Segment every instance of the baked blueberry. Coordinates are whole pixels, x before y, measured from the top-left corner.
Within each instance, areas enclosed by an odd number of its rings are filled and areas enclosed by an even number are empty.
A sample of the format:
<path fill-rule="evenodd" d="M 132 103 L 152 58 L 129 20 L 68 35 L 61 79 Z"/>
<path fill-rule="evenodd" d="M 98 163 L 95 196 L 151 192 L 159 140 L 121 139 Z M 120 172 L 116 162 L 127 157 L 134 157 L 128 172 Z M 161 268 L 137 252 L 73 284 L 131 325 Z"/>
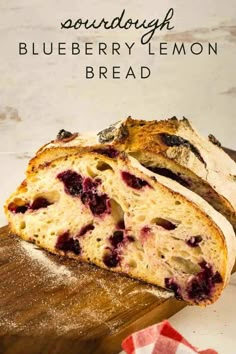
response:
<path fill-rule="evenodd" d="M 113 235 L 109 238 L 111 239 L 109 239 L 112 245 L 112 246 L 116 248 L 118 245 L 118 244 L 122 243 L 123 239 L 124 239 L 124 235 L 123 231 L 119 230 L 115 231 L 114 231 Z"/>
<path fill-rule="evenodd" d="M 65 191 L 69 194 L 73 196 L 77 196 L 81 195 L 82 191 L 83 191 L 82 182 L 83 181 L 82 176 L 77 173 L 76 172 L 71 170 L 68 170 L 61 173 L 57 176 L 58 179 L 64 183 Z"/>
<path fill-rule="evenodd" d="M 107 254 L 103 257 L 103 261 L 106 266 L 110 268 L 113 268 L 117 266 L 119 262 L 119 257 L 116 251 L 112 251 L 111 253 Z"/>
<path fill-rule="evenodd" d="M 73 252 L 74 254 L 78 255 L 81 253 L 81 249 L 80 244 L 78 239 L 75 239 L 71 237 L 69 232 L 65 232 L 65 233 L 59 236 L 57 240 L 56 247 L 59 250 L 61 250 L 65 252 L 65 253 L 69 252 Z"/>
<path fill-rule="evenodd" d="M 165 278 L 165 287 L 168 289 L 173 291 L 175 295 L 176 299 L 181 300 L 182 300 L 182 297 L 180 287 L 172 278 Z"/>
<path fill-rule="evenodd" d="M 200 245 L 198 244 L 202 242 L 202 236 L 198 235 L 196 236 L 191 236 L 187 241 L 186 239 L 186 244 L 189 246 L 195 248 L 193 247 L 197 247 Z"/>
<path fill-rule="evenodd" d="M 48 207 L 48 206 L 52 204 L 45 198 L 43 197 L 39 197 L 35 199 L 30 206 L 30 209 L 33 210 L 37 210 L 39 209 Z"/>
<path fill-rule="evenodd" d="M 128 172 L 123 171 L 121 174 L 122 174 L 122 178 L 127 185 L 132 188 L 136 189 L 140 189 L 146 186 L 150 186 L 148 182 L 140 178 L 139 178 L 132 174 Z"/>

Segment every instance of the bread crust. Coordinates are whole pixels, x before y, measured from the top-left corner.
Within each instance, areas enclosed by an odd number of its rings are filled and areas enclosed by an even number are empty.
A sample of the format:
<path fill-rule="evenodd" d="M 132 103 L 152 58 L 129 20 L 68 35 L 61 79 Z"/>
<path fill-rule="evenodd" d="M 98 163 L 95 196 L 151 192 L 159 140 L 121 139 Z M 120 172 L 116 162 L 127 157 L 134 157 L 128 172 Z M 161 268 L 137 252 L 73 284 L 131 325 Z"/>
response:
<path fill-rule="evenodd" d="M 113 143 L 136 157 L 142 164 L 148 165 L 148 161 L 151 157 L 157 166 L 167 166 L 171 171 L 175 171 L 190 180 L 195 179 L 195 183 L 188 187 L 200 195 L 210 203 L 229 220 L 236 230 L 236 185 L 234 176 L 236 175 L 236 164 L 223 150 L 218 141 L 217 145 L 212 139 L 208 140 L 199 135 L 186 118 L 179 120 L 175 117 L 167 120 L 154 121 L 136 120 L 130 117 L 122 122 L 127 132 L 125 139 L 121 141 L 115 137 Z M 195 189 L 196 183 L 201 184 L 203 191 L 199 188 Z M 175 142 L 173 137 L 177 137 L 177 142 Z M 205 192 L 206 188 L 209 191 Z M 169 138 L 169 145 L 167 143 Z"/>
<path fill-rule="evenodd" d="M 10 227 L 12 232 L 17 234 L 25 240 L 29 240 L 28 236 L 16 229 L 11 214 L 8 209 L 9 203 L 27 190 L 27 186 L 34 182 L 39 174 L 56 166 L 61 166 L 66 161 L 75 161 L 80 158 L 88 159 L 92 156 L 99 156 L 105 162 L 112 165 L 119 163 L 122 168 L 129 167 L 135 174 L 144 178 L 154 189 L 158 184 L 158 188 L 164 192 L 168 192 L 170 195 L 177 196 L 186 206 L 190 206 L 193 213 L 197 215 L 202 222 L 206 223 L 214 236 L 218 250 L 221 250 L 223 260 L 221 272 L 224 282 L 217 285 L 212 299 L 201 303 L 201 305 L 206 305 L 216 300 L 219 296 L 223 288 L 228 281 L 233 264 L 236 251 L 236 247 L 234 234 L 232 228 L 225 218 L 218 213 L 203 200 L 190 191 L 169 179 L 155 174 L 142 167 L 136 160 L 128 156 L 124 153 L 120 154 L 115 160 L 106 156 L 90 151 L 95 148 L 85 148 L 78 152 L 77 148 L 72 147 L 64 149 L 66 154 L 57 158 L 45 164 L 41 164 L 39 168 L 32 171 L 28 172 L 27 181 L 23 181 L 17 190 L 7 201 L 5 205 L 5 211 L 9 221 Z M 45 246 L 42 247 L 53 253 L 62 255 L 63 253 L 54 248 Z M 87 258 L 82 256 L 74 256 L 72 253 L 67 256 L 87 262 Z M 140 278 L 135 272 L 125 272 L 132 277 Z M 102 262 L 95 260 L 94 263 L 101 267 L 106 268 Z M 47 150 L 47 154 L 54 154 L 55 148 Z M 148 276 L 143 275 L 141 280 L 150 281 Z M 113 271 L 122 272 L 118 267 Z M 103 148 L 103 144 L 96 147 Z"/>
<path fill-rule="evenodd" d="M 66 142 L 55 140 L 41 148 L 30 162 L 28 168 L 28 172 L 32 171 L 40 165 L 61 156 L 65 156 L 72 151 L 73 147 L 75 153 L 85 147 L 91 147 L 96 146 L 99 140 L 105 145 L 114 146 L 117 150 L 125 151 L 139 160 L 139 162 L 149 168 L 159 168 L 159 173 L 171 171 L 174 178 L 202 197 L 229 220 L 236 231 L 236 164 L 222 149 L 219 142 L 214 138 L 204 139 L 193 129 L 189 121 L 185 118 L 179 120 L 175 117 L 165 120 L 155 121 L 137 120 L 129 117 L 125 120 L 117 123 L 97 134 L 78 135 L 73 141 Z"/>

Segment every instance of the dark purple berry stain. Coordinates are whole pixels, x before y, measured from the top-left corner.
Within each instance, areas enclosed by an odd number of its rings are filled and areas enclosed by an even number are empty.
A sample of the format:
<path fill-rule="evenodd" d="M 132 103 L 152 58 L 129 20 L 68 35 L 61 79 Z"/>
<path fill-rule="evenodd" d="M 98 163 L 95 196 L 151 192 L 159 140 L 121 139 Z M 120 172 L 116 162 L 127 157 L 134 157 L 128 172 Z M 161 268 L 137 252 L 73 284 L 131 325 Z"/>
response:
<path fill-rule="evenodd" d="M 82 187 L 82 177 L 74 171 L 70 170 L 68 170 L 59 174 L 57 177 L 60 181 L 64 183 L 65 191 L 69 194 L 73 196 L 80 196 L 82 192 L 83 188 Z"/>
<path fill-rule="evenodd" d="M 153 236 L 152 229 L 150 226 L 146 225 L 142 227 L 140 231 L 140 240 L 142 244 L 146 242 L 149 238 Z"/>
<path fill-rule="evenodd" d="M 217 271 L 213 276 L 212 279 L 213 284 L 222 283 L 223 281 L 221 274 Z"/>
<path fill-rule="evenodd" d="M 124 236 L 124 235 L 123 231 L 117 230 L 116 232 L 115 230 L 113 234 L 109 239 L 111 243 L 114 248 L 117 248 L 118 245 L 123 242 Z"/>
<path fill-rule="evenodd" d="M 120 254 L 123 246 L 128 243 L 133 242 L 135 241 L 134 237 L 125 235 L 125 231 L 121 230 L 115 230 L 112 235 L 112 236 L 109 237 L 109 241 L 111 245 L 111 247 L 106 247 L 109 251 L 103 258 L 103 260 L 104 264 L 108 267 L 115 267 L 119 264 L 120 260 Z"/>
<path fill-rule="evenodd" d="M 80 231 L 78 235 L 78 236 L 82 236 L 86 234 L 88 232 L 94 230 L 94 228 L 95 228 L 93 224 L 90 224 L 83 226 Z"/>
<path fill-rule="evenodd" d="M 116 267 L 118 265 L 119 261 L 119 256 L 116 250 L 112 250 L 111 253 L 104 255 L 103 260 L 104 263 L 107 267 L 112 268 Z"/>
<path fill-rule="evenodd" d="M 204 261 L 199 264 L 202 269 L 191 281 L 187 289 L 188 297 L 191 299 L 195 300 L 196 302 L 209 299 L 213 289 L 216 283 L 220 283 L 224 281 L 223 280 L 222 277 L 218 271 L 214 273 L 213 272 L 212 266 L 207 263 Z"/>
<path fill-rule="evenodd" d="M 24 206 L 20 206 L 16 207 L 15 212 L 16 213 L 25 213 L 29 208 L 30 207 L 26 205 Z"/>
<path fill-rule="evenodd" d="M 80 197 L 83 204 L 88 205 L 91 211 L 94 215 L 99 216 L 105 213 L 110 213 L 111 207 L 110 209 L 110 204 L 109 199 L 107 195 L 103 193 L 98 195 L 97 186 L 102 183 L 99 179 L 93 180 L 88 177 L 84 178 L 80 175 L 74 171 L 69 170 L 58 174 L 57 178 L 64 183 L 65 191 L 69 194 L 73 196 Z"/>
<path fill-rule="evenodd" d="M 90 192 L 85 195 L 82 196 L 82 200 L 84 203 L 85 204 L 87 203 L 92 213 L 97 216 L 104 214 L 105 212 L 109 213 L 110 211 L 110 205 L 109 200 L 106 194 L 98 195 L 91 192 Z"/>
<path fill-rule="evenodd" d="M 186 244 L 190 247 L 194 248 L 199 246 L 199 242 L 200 244 L 202 240 L 202 237 L 199 235 L 195 236 L 191 236 L 187 241 L 186 239 Z"/>
<path fill-rule="evenodd" d="M 8 205 L 8 210 L 15 214 L 20 213 L 24 214 L 29 208 L 29 205 L 28 204 L 24 205 L 18 205 L 13 202 Z"/>
<path fill-rule="evenodd" d="M 165 278 L 165 287 L 168 289 L 173 291 L 175 295 L 176 299 L 181 300 L 182 300 L 182 297 L 180 288 L 178 284 L 171 278 Z"/>
<path fill-rule="evenodd" d="M 109 237 L 109 241 L 111 245 L 111 247 L 108 247 L 109 253 L 104 255 L 103 260 L 104 264 L 108 267 L 115 267 L 119 264 L 120 258 L 120 254 L 119 256 L 121 246 L 125 240 L 124 239 L 124 232 L 120 230 L 117 230 L 113 232 L 112 236 Z"/>
<path fill-rule="evenodd" d="M 93 151 L 102 155 L 106 156 L 110 158 L 114 158 L 118 156 L 119 155 L 119 151 L 118 151 L 112 147 L 108 147 L 106 148 L 102 148 L 94 149 Z"/>
<path fill-rule="evenodd" d="M 196 278 L 192 280 L 191 284 L 188 288 L 188 295 L 190 299 L 193 299 L 197 301 L 199 300 L 200 301 L 208 299 L 211 291 L 211 289 L 209 286 L 208 281 L 206 282 L 204 278 L 204 280 L 200 280 L 200 278 Z"/>
<path fill-rule="evenodd" d="M 48 199 L 41 197 L 39 197 L 35 199 L 30 206 L 30 209 L 33 210 L 37 210 L 39 209 L 48 207 L 48 206 L 52 204 L 47 200 Z"/>
<path fill-rule="evenodd" d="M 110 204 L 108 196 L 104 193 L 99 195 L 97 191 L 98 184 L 102 184 L 100 180 L 93 180 L 90 178 L 85 178 L 83 184 L 83 194 L 81 195 L 81 199 L 84 204 L 88 204 L 88 205 L 90 209 L 93 214 L 98 216 L 104 214 L 105 212 L 109 213 L 110 211 Z"/>
<path fill-rule="evenodd" d="M 19 205 L 17 205 L 17 204 L 13 202 L 9 204 L 8 209 L 10 211 L 14 213 L 20 213 L 24 214 L 26 211 L 31 210 L 36 210 L 47 207 L 52 204 L 45 198 L 41 197 L 37 197 L 31 204 Z"/>
<path fill-rule="evenodd" d="M 59 250 L 66 252 L 72 252 L 77 255 L 79 255 L 81 251 L 81 246 L 80 248 L 79 240 L 75 239 L 70 236 L 69 232 L 65 232 L 65 233 L 59 236 L 57 240 L 56 247 Z"/>
<path fill-rule="evenodd" d="M 152 229 L 148 226 L 144 226 L 141 230 L 141 233 L 144 234 L 148 234 L 151 230 Z"/>
<path fill-rule="evenodd" d="M 142 179 L 137 177 L 134 175 L 128 172 L 123 171 L 122 173 L 121 171 L 122 178 L 126 184 L 130 187 L 134 189 L 142 189 L 143 187 L 150 186 L 148 182 Z"/>
<path fill-rule="evenodd" d="M 92 180 L 91 178 L 87 177 L 85 179 L 84 177 L 83 184 L 83 191 L 84 193 L 91 192 L 96 192 L 96 190 L 99 184 L 101 184 L 101 180 L 99 179 Z"/>

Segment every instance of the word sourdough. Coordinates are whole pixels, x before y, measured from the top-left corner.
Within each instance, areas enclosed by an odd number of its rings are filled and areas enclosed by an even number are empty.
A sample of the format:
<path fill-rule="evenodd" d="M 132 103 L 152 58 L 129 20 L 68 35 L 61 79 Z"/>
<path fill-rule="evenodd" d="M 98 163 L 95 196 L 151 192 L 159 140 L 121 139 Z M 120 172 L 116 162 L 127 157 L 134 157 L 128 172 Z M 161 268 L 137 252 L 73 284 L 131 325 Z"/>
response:
<path fill-rule="evenodd" d="M 73 29 L 77 30 L 83 28 L 87 30 L 90 29 L 96 29 L 103 28 L 107 30 L 113 30 L 118 28 L 120 29 L 129 30 L 131 27 L 137 30 L 141 29 L 145 29 L 149 30 L 141 36 L 141 44 L 147 44 L 151 40 L 155 33 L 157 29 L 162 30 L 164 29 L 171 30 L 175 27 L 171 25 L 171 21 L 174 15 L 174 9 L 170 8 L 163 19 L 154 19 L 150 21 L 146 20 L 133 19 L 129 18 L 124 20 L 125 14 L 125 8 L 119 17 L 116 17 L 110 21 L 104 18 L 100 20 L 90 20 L 88 19 L 84 20 L 80 18 L 75 21 L 71 19 L 67 19 L 64 23 L 61 23 L 61 29 Z"/>

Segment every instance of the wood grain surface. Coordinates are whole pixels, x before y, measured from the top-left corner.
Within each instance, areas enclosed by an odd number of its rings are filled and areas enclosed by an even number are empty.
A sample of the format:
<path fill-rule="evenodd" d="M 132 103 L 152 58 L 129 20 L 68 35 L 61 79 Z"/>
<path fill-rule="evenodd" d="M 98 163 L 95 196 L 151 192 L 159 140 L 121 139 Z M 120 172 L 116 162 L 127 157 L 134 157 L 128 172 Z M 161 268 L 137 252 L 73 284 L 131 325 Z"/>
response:
<path fill-rule="evenodd" d="M 10 354 L 57 353 L 118 353 L 121 349 L 121 341 L 130 333 L 168 317 L 183 307 L 185 303 L 175 300 L 169 292 L 87 264 L 81 264 L 75 261 L 61 258 L 38 249 L 33 245 L 8 234 L 8 227 L 3 227 L 0 232 L 0 353 Z"/>
<path fill-rule="evenodd" d="M 87 264 L 81 264 L 75 261 L 61 258 L 38 249 L 35 245 L 28 243 L 9 234 L 8 227 L 2 227 L 0 231 L 0 354 L 45 354 L 102 353 L 115 354 L 121 350 L 121 342 L 128 334 L 169 317 L 185 306 L 184 302 L 178 301 L 167 291 L 131 279 Z M 227 149 L 226 151 L 236 160 L 236 152 Z"/>

